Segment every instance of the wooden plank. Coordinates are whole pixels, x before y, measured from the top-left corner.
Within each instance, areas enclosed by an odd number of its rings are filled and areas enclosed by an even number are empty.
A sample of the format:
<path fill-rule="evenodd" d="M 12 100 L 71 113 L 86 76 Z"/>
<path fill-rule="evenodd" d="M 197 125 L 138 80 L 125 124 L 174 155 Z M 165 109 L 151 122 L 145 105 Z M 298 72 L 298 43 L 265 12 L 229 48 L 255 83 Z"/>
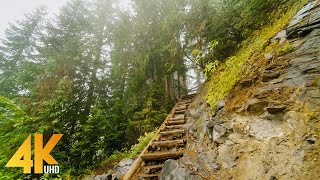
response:
<path fill-rule="evenodd" d="M 153 144 L 149 146 L 149 151 L 154 151 L 161 150 L 163 148 L 171 149 L 173 148 L 180 147 L 184 147 L 186 143 L 186 141 L 184 140 L 168 140 L 164 141 L 157 141 L 153 142 Z"/>
<path fill-rule="evenodd" d="M 186 141 L 184 140 L 172 140 L 168 141 L 158 141 L 152 142 L 154 143 L 150 146 L 161 147 L 171 148 L 174 147 L 180 147 L 185 145 Z"/>
<path fill-rule="evenodd" d="M 185 130 L 183 129 L 177 129 L 179 130 L 165 131 L 159 133 L 163 135 L 165 136 L 167 135 L 180 134 L 185 134 Z"/>
<path fill-rule="evenodd" d="M 145 161 L 160 161 L 170 159 L 176 159 L 181 157 L 182 155 L 183 157 L 183 152 L 181 151 L 176 151 L 174 152 L 169 152 L 153 153 L 146 153 L 141 156 L 141 158 Z"/>
<path fill-rule="evenodd" d="M 176 110 L 186 110 L 187 109 L 187 105 L 181 105 L 177 107 Z"/>
<path fill-rule="evenodd" d="M 170 126 L 171 125 L 180 125 L 185 123 L 185 120 L 181 120 L 177 121 L 169 121 L 165 124 L 168 125 Z"/>
<path fill-rule="evenodd" d="M 182 120 L 186 120 L 185 119 L 184 115 L 183 117 L 178 117 L 170 118 L 170 121 Z"/>
<path fill-rule="evenodd" d="M 170 126 L 166 126 L 165 129 L 179 129 L 183 128 L 184 125 L 174 125 Z"/>
<path fill-rule="evenodd" d="M 185 110 L 181 110 L 179 111 L 175 111 L 174 114 L 183 114 L 187 111 Z"/>

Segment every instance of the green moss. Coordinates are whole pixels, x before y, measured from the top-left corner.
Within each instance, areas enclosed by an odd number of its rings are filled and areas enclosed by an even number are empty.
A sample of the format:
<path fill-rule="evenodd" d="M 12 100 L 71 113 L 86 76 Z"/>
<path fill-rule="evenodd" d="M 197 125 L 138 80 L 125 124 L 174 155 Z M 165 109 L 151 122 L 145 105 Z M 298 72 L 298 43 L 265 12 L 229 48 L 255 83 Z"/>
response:
<path fill-rule="evenodd" d="M 242 43 L 241 48 L 235 55 L 230 57 L 223 63 L 219 65 L 219 66 L 211 77 L 209 83 L 209 89 L 206 98 L 207 103 L 209 103 L 211 107 L 215 107 L 218 101 L 225 98 L 233 87 L 239 80 L 242 76 L 241 75 L 243 72 L 243 66 L 250 58 L 255 60 L 265 51 L 270 39 L 278 32 L 286 27 L 289 21 L 294 15 L 307 1 L 303 0 L 304 1 L 297 2 L 289 11 L 279 16 L 281 17 L 276 19 L 272 24 L 265 27 L 258 31 L 254 32 L 252 36 Z M 285 46 L 282 51 L 285 52 L 291 49 L 289 46 Z"/>

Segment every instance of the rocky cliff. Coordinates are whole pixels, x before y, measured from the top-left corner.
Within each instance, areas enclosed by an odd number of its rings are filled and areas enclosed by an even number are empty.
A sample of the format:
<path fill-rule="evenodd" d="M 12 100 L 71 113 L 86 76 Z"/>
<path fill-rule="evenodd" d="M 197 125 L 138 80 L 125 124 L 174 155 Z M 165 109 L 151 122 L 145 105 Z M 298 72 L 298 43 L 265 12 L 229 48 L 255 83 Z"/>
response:
<path fill-rule="evenodd" d="M 178 161 L 171 160 L 165 161 L 161 175 L 161 179 L 168 180 L 181 179 L 263 179 L 267 180 L 282 179 L 320 179 L 320 86 L 320 9 L 318 1 L 313 1 L 300 10 L 286 29 L 269 41 L 275 45 L 287 43 L 287 49 L 283 52 L 277 54 L 271 51 L 258 61 L 250 63 L 246 77 L 238 82 L 227 97 L 219 102 L 217 108 L 209 107 L 204 97 L 208 88 L 205 84 L 195 101 L 190 106 L 188 112 L 189 116 L 188 123 L 185 128 L 188 132 L 188 148 L 183 157 Z"/>

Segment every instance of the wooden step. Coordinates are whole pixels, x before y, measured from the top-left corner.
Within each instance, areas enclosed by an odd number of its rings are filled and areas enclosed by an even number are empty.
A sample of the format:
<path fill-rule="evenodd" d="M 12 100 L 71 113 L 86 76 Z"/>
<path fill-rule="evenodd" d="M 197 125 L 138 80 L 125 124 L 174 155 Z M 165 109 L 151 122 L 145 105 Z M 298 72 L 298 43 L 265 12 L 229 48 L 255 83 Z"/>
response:
<path fill-rule="evenodd" d="M 167 135 L 180 134 L 185 134 L 185 130 L 183 129 L 177 129 L 179 130 L 165 131 L 159 133 L 163 135 L 165 136 Z"/>
<path fill-rule="evenodd" d="M 140 178 L 149 178 L 156 177 L 160 177 L 160 176 L 159 172 L 158 174 L 147 174 L 141 173 L 137 175 L 139 179 Z"/>
<path fill-rule="evenodd" d="M 183 125 L 174 125 L 170 126 L 166 126 L 165 129 L 179 129 L 183 128 Z"/>
<path fill-rule="evenodd" d="M 166 125 L 170 125 L 168 126 L 173 125 L 178 125 L 185 124 L 185 120 L 180 120 L 178 121 L 167 121 Z"/>
<path fill-rule="evenodd" d="M 153 142 L 151 146 L 156 147 L 163 147 L 168 148 L 181 147 L 185 146 L 186 141 L 184 140 L 170 140 L 168 141 L 157 141 Z"/>
<path fill-rule="evenodd" d="M 176 110 L 186 110 L 187 109 L 187 105 L 181 105 L 177 107 Z"/>
<path fill-rule="evenodd" d="M 184 115 L 183 117 L 176 117 L 170 118 L 170 122 L 171 121 L 184 120 L 185 120 L 185 119 Z"/>
<path fill-rule="evenodd" d="M 183 114 L 187 111 L 185 110 L 181 110 L 179 111 L 175 111 L 174 114 Z"/>
<path fill-rule="evenodd" d="M 183 152 L 181 151 L 175 151 L 173 152 L 167 152 L 151 153 L 146 153 L 141 156 L 141 158 L 145 161 L 161 161 L 169 159 L 176 159 L 181 157 L 182 155 L 183 157 Z"/>
<path fill-rule="evenodd" d="M 186 143 L 186 140 L 165 140 L 161 141 L 156 141 L 152 142 L 152 143 L 148 148 L 149 151 L 158 151 L 164 148 L 169 149 L 175 148 L 178 147 L 184 147 Z"/>

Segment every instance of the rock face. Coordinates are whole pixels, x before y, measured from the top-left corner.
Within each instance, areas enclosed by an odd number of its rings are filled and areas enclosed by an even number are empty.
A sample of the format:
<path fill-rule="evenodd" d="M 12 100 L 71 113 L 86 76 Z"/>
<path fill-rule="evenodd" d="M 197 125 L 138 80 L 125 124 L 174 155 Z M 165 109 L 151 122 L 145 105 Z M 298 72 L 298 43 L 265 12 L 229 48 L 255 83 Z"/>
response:
<path fill-rule="evenodd" d="M 287 30 L 288 37 L 289 39 L 304 36 L 313 30 L 319 28 L 320 26 L 320 13 L 319 2 L 318 0 L 314 0 L 309 3 L 300 10 L 295 16 L 286 30 Z"/>
<path fill-rule="evenodd" d="M 170 160 L 166 161 L 160 178 L 165 180 L 210 179 L 233 179 L 237 180 L 248 179 L 260 179 L 264 180 L 277 179 L 320 179 L 320 43 L 319 15 L 320 7 L 318 2 L 311 2 L 300 11 L 287 29 L 290 38 L 301 37 L 292 43 L 299 42 L 293 46 L 297 49 L 282 56 L 262 58 L 269 63 L 264 65 L 262 71 L 251 73 L 234 88 L 226 99 L 220 102 L 218 108 L 213 110 L 207 106 L 203 97 L 199 97 L 191 104 L 187 113 L 193 118 L 188 119 L 188 147 L 183 157 L 178 161 Z M 283 39 L 283 32 L 277 36 L 273 39 Z M 307 17 L 311 17 L 306 21 L 302 20 Z"/>

